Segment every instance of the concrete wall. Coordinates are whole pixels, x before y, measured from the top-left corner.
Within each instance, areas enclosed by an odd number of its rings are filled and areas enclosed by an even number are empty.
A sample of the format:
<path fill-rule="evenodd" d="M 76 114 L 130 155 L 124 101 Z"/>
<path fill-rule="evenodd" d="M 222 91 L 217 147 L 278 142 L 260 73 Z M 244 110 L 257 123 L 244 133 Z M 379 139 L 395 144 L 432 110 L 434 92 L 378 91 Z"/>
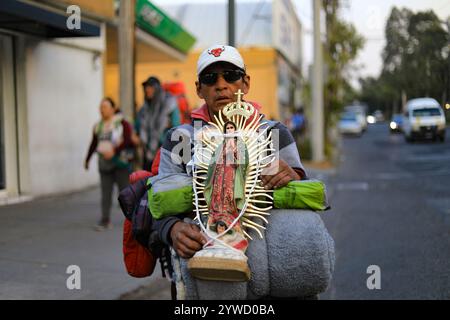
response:
<path fill-rule="evenodd" d="M 30 186 L 28 192 L 34 195 L 43 195 L 77 190 L 98 183 L 96 156 L 91 159 L 91 168 L 87 173 L 82 166 L 92 134 L 93 125 L 99 118 L 99 104 L 103 94 L 103 65 L 98 54 L 91 48 L 86 49 L 79 46 L 72 46 L 55 42 L 40 40 L 29 40 L 26 45 L 25 60 L 25 72 L 28 127 L 18 130 L 28 130 L 28 149 L 24 153 L 28 153 L 29 177 Z"/>

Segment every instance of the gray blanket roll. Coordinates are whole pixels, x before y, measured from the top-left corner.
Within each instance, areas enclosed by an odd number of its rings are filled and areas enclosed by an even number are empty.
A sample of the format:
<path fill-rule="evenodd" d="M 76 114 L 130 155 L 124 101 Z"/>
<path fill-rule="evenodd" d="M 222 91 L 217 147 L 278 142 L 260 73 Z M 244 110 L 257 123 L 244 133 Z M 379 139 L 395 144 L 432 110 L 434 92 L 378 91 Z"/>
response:
<path fill-rule="evenodd" d="M 177 278 L 182 280 L 184 287 L 178 285 L 178 299 L 195 300 L 251 300 L 266 297 L 283 298 L 296 297 L 300 298 L 313 296 L 325 291 L 330 283 L 334 267 L 335 258 L 334 249 L 334 242 L 318 214 L 312 211 L 294 210 L 272 210 L 263 240 L 255 234 L 250 234 L 254 240 L 251 240 L 247 250 L 248 262 L 252 273 L 250 282 L 236 282 L 208 281 L 196 279 L 190 276 L 186 260 L 174 256 L 174 264 Z"/>

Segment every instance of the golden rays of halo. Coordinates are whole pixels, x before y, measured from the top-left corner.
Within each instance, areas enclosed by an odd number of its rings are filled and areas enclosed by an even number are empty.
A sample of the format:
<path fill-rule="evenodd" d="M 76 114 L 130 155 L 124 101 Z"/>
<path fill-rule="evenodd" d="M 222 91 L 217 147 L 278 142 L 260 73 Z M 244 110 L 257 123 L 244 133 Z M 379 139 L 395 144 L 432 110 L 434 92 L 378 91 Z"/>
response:
<path fill-rule="evenodd" d="M 246 200 L 245 210 L 240 220 L 244 230 L 244 234 L 247 238 L 252 239 L 245 229 L 253 229 L 263 239 L 262 230 L 266 230 L 265 226 L 268 222 L 267 218 L 273 204 L 272 190 L 265 190 L 260 184 L 262 170 L 270 165 L 275 159 L 271 132 L 266 136 L 268 128 L 260 129 L 265 124 L 261 122 L 263 115 L 255 115 L 251 121 L 247 121 L 255 112 L 255 108 L 250 104 L 241 100 L 243 95 L 240 89 L 236 94 L 238 97 L 236 102 L 230 103 L 214 117 L 215 123 L 211 122 L 201 129 L 201 133 L 194 146 L 194 164 L 195 168 L 193 177 L 194 191 L 194 205 L 198 213 L 203 216 L 207 216 L 209 212 L 204 195 L 205 183 L 209 166 L 214 152 L 223 140 L 223 128 L 227 120 L 236 123 L 236 131 L 246 145 L 249 157 L 249 163 L 246 174 L 244 187 Z"/>

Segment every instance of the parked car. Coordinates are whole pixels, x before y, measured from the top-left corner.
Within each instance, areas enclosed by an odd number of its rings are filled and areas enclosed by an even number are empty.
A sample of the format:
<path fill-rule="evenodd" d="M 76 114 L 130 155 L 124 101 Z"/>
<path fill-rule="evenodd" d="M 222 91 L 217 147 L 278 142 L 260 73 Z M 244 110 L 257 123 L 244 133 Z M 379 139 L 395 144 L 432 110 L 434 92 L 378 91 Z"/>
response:
<path fill-rule="evenodd" d="M 390 132 L 393 133 L 398 133 L 402 132 L 403 128 L 402 129 L 403 123 L 403 115 L 401 114 L 394 114 L 392 117 L 390 124 Z"/>
<path fill-rule="evenodd" d="M 363 128 L 360 121 L 358 120 L 358 116 L 356 113 L 352 112 L 346 112 L 341 115 L 340 120 L 338 125 L 339 131 L 342 134 L 350 134 L 354 135 L 361 136 L 363 132 Z"/>
<path fill-rule="evenodd" d="M 419 98 L 408 101 L 404 118 L 403 128 L 406 141 L 411 142 L 418 138 L 430 138 L 434 140 L 439 139 L 442 143 L 445 139 L 446 121 L 443 109 L 435 99 L 429 98 Z"/>

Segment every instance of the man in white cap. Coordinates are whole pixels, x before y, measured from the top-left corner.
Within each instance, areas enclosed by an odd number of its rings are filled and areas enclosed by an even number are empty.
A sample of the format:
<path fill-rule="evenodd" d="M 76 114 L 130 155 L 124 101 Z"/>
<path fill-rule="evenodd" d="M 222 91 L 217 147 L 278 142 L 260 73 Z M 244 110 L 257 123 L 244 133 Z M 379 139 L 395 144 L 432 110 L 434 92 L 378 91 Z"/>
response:
<path fill-rule="evenodd" d="M 193 121 L 202 121 L 202 125 L 206 125 L 210 122 L 214 122 L 214 116 L 229 103 L 236 101 L 238 89 L 245 94 L 249 93 L 250 85 L 250 77 L 246 72 L 246 67 L 242 57 L 236 48 L 225 45 L 215 45 L 203 51 L 198 59 L 197 70 L 198 79 L 195 83 L 198 96 L 204 100 L 205 104 L 198 109 L 193 111 L 191 116 Z M 193 224 L 184 222 L 183 218 L 187 215 L 176 215 L 154 220 L 152 229 L 156 231 L 163 242 L 173 247 L 179 256 L 183 258 L 190 258 L 206 244 L 207 240 L 202 234 L 199 227 Z M 279 188 L 287 185 L 290 181 L 305 179 L 306 177 L 294 139 L 286 126 L 278 122 L 273 122 L 272 127 L 279 131 L 279 170 L 274 174 L 262 177 L 262 182 L 268 189 Z M 173 128 L 168 133 L 167 138 L 161 149 L 161 161 L 159 167 L 159 175 L 168 176 L 179 173 L 186 172 L 186 163 L 176 164 L 173 160 L 172 152 L 180 141 L 172 141 L 171 136 L 178 128 Z M 183 129 L 193 135 L 193 126 L 183 125 Z M 256 103 L 250 102 L 259 114 L 261 107 Z"/>
<path fill-rule="evenodd" d="M 204 193 L 209 184 L 205 181 L 202 197 L 210 200 L 207 207 L 208 217 L 200 216 L 198 223 L 206 224 L 206 231 L 193 222 L 195 215 L 192 201 L 194 193 L 193 183 L 197 183 L 193 177 L 192 155 L 198 151 L 194 133 L 199 133 L 199 124 L 203 128 L 215 120 L 213 116 L 231 102 L 243 102 L 239 90 L 245 94 L 250 90 L 250 79 L 242 58 L 235 48 L 218 44 L 204 51 L 198 61 L 196 88 L 199 96 L 205 100 L 205 104 L 191 114 L 193 124 L 186 124 L 170 129 L 162 146 L 158 174 L 146 181 L 151 187 L 148 192 L 147 203 L 151 214 L 150 229 L 146 243 L 153 254 L 160 258 L 162 270 L 170 273 L 172 281 L 172 297 L 178 299 L 233 299 L 312 296 L 321 293 L 328 287 L 334 264 L 334 251 L 333 242 L 322 222 L 313 212 L 298 214 L 289 210 L 280 210 L 271 217 L 264 240 L 256 242 L 243 253 L 247 244 L 239 235 L 244 228 L 237 228 L 236 209 L 242 197 L 242 189 L 231 187 L 240 185 L 238 175 L 228 175 L 241 169 L 238 161 L 235 171 L 231 170 L 235 164 L 224 161 L 220 167 L 213 157 L 209 164 L 214 176 L 214 191 L 211 197 Z M 255 119 L 261 121 L 258 126 L 264 127 L 264 132 L 278 133 L 278 143 L 274 143 L 274 154 L 278 155 L 278 167 L 271 175 L 261 176 L 262 184 L 268 189 L 275 189 L 273 194 L 289 189 L 278 208 L 292 208 L 284 200 L 294 198 L 290 188 L 277 189 L 287 185 L 291 180 L 307 180 L 295 142 L 288 128 L 278 121 L 268 121 L 260 117 L 260 105 L 245 100 L 245 113 L 235 104 L 238 115 L 243 115 L 252 126 Z M 239 138 L 216 150 L 227 152 L 239 149 Z M 326 195 L 313 193 L 321 211 L 326 204 Z M 223 123 L 224 133 L 231 134 L 236 127 L 229 121 Z M 161 242 L 173 248 L 176 254 L 171 250 L 162 250 Z M 310 191 L 310 182 L 297 182 L 290 185 L 306 185 Z M 224 114 L 237 119 L 226 109 Z M 232 223 L 228 225 L 230 216 L 235 217 Z M 304 204 L 294 208 L 305 209 Z M 229 245 L 221 248 L 224 241 Z M 231 195 L 230 189 L 238 191 Z M 221 281 L 202 281 L 197 279 Z"/>
<path fill-rule="evenodd" d="M 250 77 L 246 73 L 244 62 L 241 55 L 234 47 L 222 45 L 215 46 L 203 51 L 199 58 L 197 66 L 197 71 L 198 81 L 196 81 L 197 94 L 200 98 L 204 99 L 209 112 L 211 119 L 227 104 L 236 100 L 236 93 L 240 88 L 244 95 L 248 93 L 250 86 Z"/>
<path fill-rule="evenodd" d="M 215 122 L 214 115 L 231 102 L 244 101 L 238 91 L 248 94 L 250 87 L 250 77 L 246 72 L 246 67 L 240 54 L 235 48 L 223 45 L 217 45 L 203 51 L 198 60 L 196 88 L 198 96 L 205 100 L 205 104 L 191 114 L 192 124 L 186 124 L 170 129 L 162 146 L 158 174 L 147 181 L 151 184 L 147 200 L 152 219 L 148 247 L 158 249 L 163 244 L 172 248 L 161 257 L 163 269 L 170 273 L 172 281 L 172 295 L 178 299 L 209 299 L 213 298 L 244 299 L 248 297 L 246 289 L 255 286 L 265 290 L 251 293 L 262 298 L 269 298 L 273 296 L 298 297 L 313 295 L 323 292 L 328 286 L 334 264 L 333 243 L 322 221 L 307 214 L 299 214 L 281 210 L 271 217 L 263 242 L 248 246 L 238 234 L 249 231 L 238 227 L 234 213 L 242 194 L 237 187 L 239 198 L 230 195 L 230 179 L 225 169 L 214 170 L 214 176 L 222 179 L 214 179 L 214 190 L 221 190 L 210 197 L 203 192 L 202 196 L 209 199 L 208 210 L 212 215 L 193 222 L 197 212 L 192 203 L 194 192 L 193 187 L 192 156 L 194 152 L 195 128 L 208 126 L 210 122 Z M 307 180 L 295 141 L 287 127 L 280 122 L 261 119 L 261 128 L 278 136 L 278 143 L 273 144 L 278 163 L 274 172 L 260 177 L 263 186 L 275 193 L 285 190 L 284 186 L 293 180 L 298 181 L 293 185 L 310 185 L 307 181 L 303 184 L 297 180 Z M 225 214 L 234 216 L 232 225 L 223 220 L 230 230 L 214 236 L 219 229 L 219 218 L 228 218 Z M 254 107 L 248 121 L 260 118 L 261 107 L 255 102 L 245 101 Z M 284 270 L 277 278 L 271 277 L 273 270 Z M 221 240 L 225 241 L 229 245 L 221 248 Z M 315 198 L 326 199 L 326 195 L 321 194 Z M 278 208 L 291 208 L 282 203 Z M 200 281 L 196 279 L 222 281 Z M 195 223 L 207 224 L 201 227 Z M 236 174 L 231 179 L 237 181 Z M 322 210 L 324 205 L 319 199 Z M 228 130 L 226 121 L 224 129 Z M 230 281 L 231 287 L 225 284 Z M 170 255 L 175 250 L 175 256 Z"/>

